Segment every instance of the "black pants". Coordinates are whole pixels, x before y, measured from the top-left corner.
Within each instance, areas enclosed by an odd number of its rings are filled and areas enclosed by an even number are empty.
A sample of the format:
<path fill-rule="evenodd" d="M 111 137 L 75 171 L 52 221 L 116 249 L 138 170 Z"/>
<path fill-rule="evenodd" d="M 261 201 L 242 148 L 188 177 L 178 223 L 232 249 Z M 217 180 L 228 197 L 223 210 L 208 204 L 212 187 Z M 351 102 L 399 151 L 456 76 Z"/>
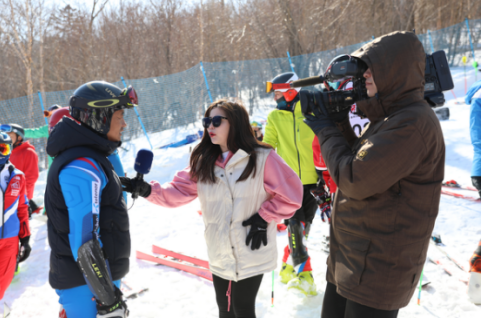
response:
<path fill-rule="evenodd" d="M 303 191 L 302 206 L 295 213 L 292 218 L 300 221 L 305 223 L 308 222 L 312 223 L 318 207 L 316 201 L 310 191 L 316 187 L 316 184 L 311 184 L 309 185 L 303 185 Z M 288 225 L 288 220 L 285 220 L 285 224 Z"/>
<path fill-rule="evenodd" d="M 229 281 L 219 277 L 213 274 L 213 280 L 216 296 L 216 300 L 218 305 L 220 318 L 256 318 L 255 309 L 255 301 L 263 276 L 263 274 L 245 279 L 237 282 L 231 281 L 231 298 L 230 307 L 228 313 L 228 298 L 226 294 L 229 286 Z"/>
<path fill-rule="evenodd" d="M 336 286 L 328 282 L 325 292 L 321 316 L 323 318 L 363 318 L 367 317 L 374 318 L 397 318 L 399 309 L 390 311 L 376 309 L 356 303 L 341 296 L 336 292 Z"/>

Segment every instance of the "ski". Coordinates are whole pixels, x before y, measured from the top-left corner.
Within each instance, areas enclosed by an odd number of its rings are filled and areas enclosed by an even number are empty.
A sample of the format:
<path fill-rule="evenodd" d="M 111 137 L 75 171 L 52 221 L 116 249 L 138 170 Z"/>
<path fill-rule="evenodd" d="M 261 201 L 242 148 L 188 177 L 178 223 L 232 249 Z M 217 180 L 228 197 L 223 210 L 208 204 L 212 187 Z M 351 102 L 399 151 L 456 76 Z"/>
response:
<path fill-rule="evenodd" d="M 137 251 L 136 256 L 137 258 L 157 263 L 163 265 L 167 266 L 187 272 L 206 279 L 210 281 L 214 280 L 210 271 L 204 268 L 197 267 L 188 265 L 158 257 L 143 252 Z"/>
<path fill-rule="evenodd" d="M 152 253 L 165 255 L 186 262 L 202 267 L 209 269 L 209 262 L 198 258 L 188 256 L 171 251 L 156 245 L 152 245 Z"/>
<path fill-rule="evenodd" d="M 11 310 L 7 304 L 7 303 L 4 302 L 4 312 L 3 317 L 5 318 L 10 317 L 11 311 Z"/>
<path fill-rule="evenodd" d="M 451 257 L 448 253 L 448 252 L 442 247 L 445 246 L 442 242 L 440 235 L 434 234 L 433 234 L 431 238 L 431 242 L 451 261 L 460 269 L 466 273 L 468 273 L 468 269 L 467 271 L 464 266 L 458 262 L 455 258 Z"/>
<path fill-rule="evenodd" d="M 442 183 L 442 186 L 446 188 L 452 188 L 466 190 L 474 191 L 478 191 L 475 187 L 469 186 L 463 186 L 459 184 L 454 180 L 451 180 L 444 183 Z"/>
<path fill-rule="evenodd" d="M 449 276 L 453 276 L 452 272 L 446 267 L 445 266 L 442 262 L 436 259 L 430 258 L 429 256 L 428 260 L 433 263 L 442 267 L 442 268 Z"/>
<path fill-rule="evenodd" d="M 467 196 L 457 193 L 445 190 L 442 189 L 441 192 L 442 194 L 455 197 L 472 201 L 477 202 L 481 202 L 481 199 L 479 198 L 468 196 Z"/>
<path fill-rule="evenodd" d="M 439 260 L 428 257 L 429 261 L 437 265 L 441 266 L 444 271 L 450 276 L 454 276 L 455 277 L 451 270 L 446 267 L 444 263 L 443 263 Z M 464 278 L 458 277 L 457 278 L 466 285 L 468 285 L 468 278 L 465 278 L 465 275 Z"/>
<path fill-rule="evenodd" d="M 134 299 L 141 295 L 145 292 L 149 290 L 148 288 L 137 288 L 132 287 L 123 279 L 121 283 L 121 291 L 123 292 L 124 298 L 129 299 Z"/>

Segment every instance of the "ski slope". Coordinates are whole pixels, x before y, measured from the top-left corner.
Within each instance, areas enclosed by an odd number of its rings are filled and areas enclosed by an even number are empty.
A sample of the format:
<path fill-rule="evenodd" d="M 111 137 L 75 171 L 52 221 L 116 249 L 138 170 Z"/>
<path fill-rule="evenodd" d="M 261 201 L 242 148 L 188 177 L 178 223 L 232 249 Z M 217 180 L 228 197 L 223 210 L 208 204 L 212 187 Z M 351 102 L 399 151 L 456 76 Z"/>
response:
<path fill-rule="evenodd" d="M 152 205 L 142 198 L 133 203 L 129 197 L 132 247 L 130 272 L 125 279 L 134 288 L 148 287 L 149 291 L 137 299 L 128 301 L 131 317 L 219 317 L 212 283 L 198 277 L 167 267 L 136 259 L 135 250 L 150 252 L 152 244 L 199 258 L 208 259 L 203 235 L 204 229 L 202 218 L 197 211 L 201 208 L 198 199 L 181 208 L 170 209 Z M 31 222 L 32 232 L 31 242 L 32 252 L 29 259 L 20 265 L 20 272 L 13 280 L 2 301 L 11 307 L 11 317 L 36 318 L 58 317 L 58 297 L 48 282 L 49 257 L 50 249 L 48 245 L 45 220 L 35 216 Z M 307 297 L 286 291 L 286 285 L 280 284 L 276 270 L 274 289 L 274 307 L 271 306 L 271 272 L 265 275 L 257 297 L 256 310 L 258 317 L 320 317 L 323 295 L 326 284 L 325 276 L 327 254 L 321 250 L 322 235 L 328 234 L 328 226 L 320 221 L 319 212 L 314 221 L 307 244 L 312 258 L 313 273 L 319 296 Z M 469 302 L 466 293 L 466 286 L 459 279 L 460 272 L 431 244 L 428 255 L 442 261 L 457 275 L 449 277 L 440 266 L 427 262 L 423 271 L 431 283 L 421 291 L 421 306 L 417 305 L 418 289 L 408 306 L 400 310 L 399 317 L 473 317 L 481 315 L 481 308 Z M 441 122 L 446 142 L 446 161 L 445 180 L 456 179 L 461 185 L 471 185 L 470 174 L 472 155 L 469 133 L 469 105 L 461 104 L 465 89 L 463 68 L 453 69 L 456 100 L 451 92 L 446 93 L 451 115 L 449 120 Z M 466 266 L 481 236 L 481 207 L 479 203 L 442 195 L 435 231 L 440 234 L 448 252 Z M 190 151 L 194 144 L 178 148 L 154 149 L 154 161 L 150 174 L 145 176 L 145 180 L 156 180 L 162 183 L 170 181 L 175 173 L 188 165 Z M 153 146 L 157 147 L 183 139 L 187 135 L 196 133 L 201 127 L 200 123 L 150 135 Z M 128 176 L 134 176 L 134 163 L 137 150 L 150 147 L 144 136 L 136 140 L 123 145 L 120 155 Z M 35 189 L 35 200 L 41 203 L 45 187 L 46 171 L 41 174 Z M 278 240 L 267 244 L 277 244 L 279 253 L 279 267 L 282 251 L 287 243 L 286 232 L 278 233 Z M 269 109 L 257 111 L 251 118 L 258 121 L 266 119 Z M 475 80 L 473 70 L 467 74 L 468 86 Z M 475 196 L 476 192 L 462 191 L 457 192 Z"/>

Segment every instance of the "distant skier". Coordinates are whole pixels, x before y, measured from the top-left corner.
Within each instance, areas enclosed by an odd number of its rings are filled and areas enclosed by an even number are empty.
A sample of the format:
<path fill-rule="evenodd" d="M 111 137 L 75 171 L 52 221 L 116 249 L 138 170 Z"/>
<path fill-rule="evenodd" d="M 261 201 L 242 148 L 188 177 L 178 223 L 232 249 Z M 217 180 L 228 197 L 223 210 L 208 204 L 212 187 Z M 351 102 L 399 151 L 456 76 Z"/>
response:
<path fill-rule="evenodd" d="M 408 305 L 420 278 L 438 211 L 445 165 L 445 146 L 441 126 L 435 114 L 423 97 L 426 55 L 422 44 L 414 33 L 398 31 L 382 36 L 368 43 L 344 59 L 356 59 L 365 82 L 367 97 L 357 101 L 357 106 L 371 122 L 359 137 L 355 135 L 349 121 L 348 111 L 329 114 L 323 102 L 318 100 L 318 106 L 311 104 L 314 113 L 306 112 L 306 122 L 317 135 L 324 160 L 338 188 L 336 194 L 330 229 L 330 254 L 327 261 L 327 286 L 325 290 L 321 318 L 343 317 L 360 318 L 368 317 L 393 318 L 398 316 L 399 309 Z"/>
<path fill-rule="evenodd" d="M 298 76 L 293 71 L 277 75 L 272 81 L 275 100 L 277 104 L 276 109 L 269 113 L 265 129 L 265 135 L 263 141 L 271 145 L 293 170 L 298 176 L 303 184 L 303 200 L 302 205 L 291 219 L 286 220 L 288 227 L 288 245 L 285 247 L 280 274 L 281 282 L 288 285 L 288 289 L 295 289 L 307 295 L 317 295 L 316 286 L 312 273 L 311 258 L 303 241 L 308 236 L 309 228 L 317 211 L 318 205 L 310 191 L 315 189 L 319 179 L 314 165 L 312 143 L 315 135 L 304 122 L 299 99 L 299 89 L 278 89 L 275 84 L 285 84 L 297 80 Z"/>
<path fill-rule="evenodd" d="M 297 175 L 269 145 L 257 142 L 249 123 L 249 115 L 242 105 L 224 100 L 218 100 L 211 104 L 206 111 L 203 119 L 204 133 L 201 141 L 192 152 L 189 167 L 177 173 L 172 182 L 162 185 L 155 181 L 148 183 L 135 179 L 121 178 L 126 191 L 130 192 L 139 190 L 141 195 L 154 204 L 174 208 L 184 205 L 199 197 L 203 219 L 205 224 L 205 233 L 210 269 L 213 275 L 213 280 L 220 317 L 255 317 L 255 299 L 264 274 L 276 269 L 277 249 L 276 239 L 277 231 L 277 222 L 285 218 L 290 218 L 301 205 L 302 195 L 302 185 Z"/>
<path fill-rule="evenodd" d="M 16 168 L 24 173 L 26 181 L 26 192 L 29 203 L 29 216 L 34 212 L 37 213 L 41 210 L 33 200 L 35 184 L 39 175 L 38 160 L 38 156 L 36 152 L 35 147 L 25 140 L 24 128 L 17 124 L 9 124 L 7 125 L 1 125 L 0 130 L 7 133 L 12 140 L 13 147 L 10 161 Z"/>
<path fill-rule="evenodd" d="M 49 281 L 58 294 L 62 313 L 69 318 L 88 318 L 127 317 L 128 311 L 119 289 L 120 279 L 126 275 L 129 269 L 130 243 L 129 222 L 126 203 L 122 195 L 122 186 L 111 162 L 107 159 L 121 144 L 121 133 L 127 125 L 124 119 L 124 111 L 137 105 L 137 97 L 132 87 L 122 90 L 116 86 L 105 82 L 89 82 L 79 87 L 70 98 L 70 114 L 73 119 L 65 116 L 52 128 L 47 146 L 47 153 L 55 158 L 49 170 L 45 195 L 45 201 L 49 219 L 48 224 L 49 242 L 51 249 Z"/>
<path fill-rule="evenodd" d="M 29 256 L 31 249 L 29 243 L 30 233 L 28 217 L 28 203 L 26 193 L 26 183 L 24 174 L 13 166 L 9 161 L 12 147 L 12 140 L 6 133 L 0 133 L 0 183 L 2 206 L 2 221 L 0 224 L 1 237 L 0 235 L 0 299 L 2 299 L 6 290 L 10 284 L 13 278 L 17 264 L 26 260 Z"/>

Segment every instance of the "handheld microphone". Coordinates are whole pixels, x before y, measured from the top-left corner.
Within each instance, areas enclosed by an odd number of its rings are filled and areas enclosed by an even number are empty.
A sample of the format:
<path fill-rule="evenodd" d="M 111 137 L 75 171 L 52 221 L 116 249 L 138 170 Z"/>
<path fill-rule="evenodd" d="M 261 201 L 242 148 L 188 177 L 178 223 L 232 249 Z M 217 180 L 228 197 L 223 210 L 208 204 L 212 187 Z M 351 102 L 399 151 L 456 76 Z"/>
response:
<path fill-rule="evenodd" d="M 135 162 L 134 168 L 137 173 L 135 179 L 139 180 L 143 180 L 144 175 L 149 173 L 152 165 L 153 157 L 153 152 L 147 149 L 142 149 L 138 151 Z M 139 195 L 139 191 L 140 190 L 136 189 L 135 190 L 132 194 L 132 199 L 137 199 Z"/>
<path fill-rule="evenodd" d="M 297 80 L 290 83 L 290 86 L 293 88 L 309 86 L 317 85 L 318 84 L 322 84 L 325 80 L 326 79 L 322 76 L 312 76 L 314 77 L 310 77 L 302 79 Z"/>

